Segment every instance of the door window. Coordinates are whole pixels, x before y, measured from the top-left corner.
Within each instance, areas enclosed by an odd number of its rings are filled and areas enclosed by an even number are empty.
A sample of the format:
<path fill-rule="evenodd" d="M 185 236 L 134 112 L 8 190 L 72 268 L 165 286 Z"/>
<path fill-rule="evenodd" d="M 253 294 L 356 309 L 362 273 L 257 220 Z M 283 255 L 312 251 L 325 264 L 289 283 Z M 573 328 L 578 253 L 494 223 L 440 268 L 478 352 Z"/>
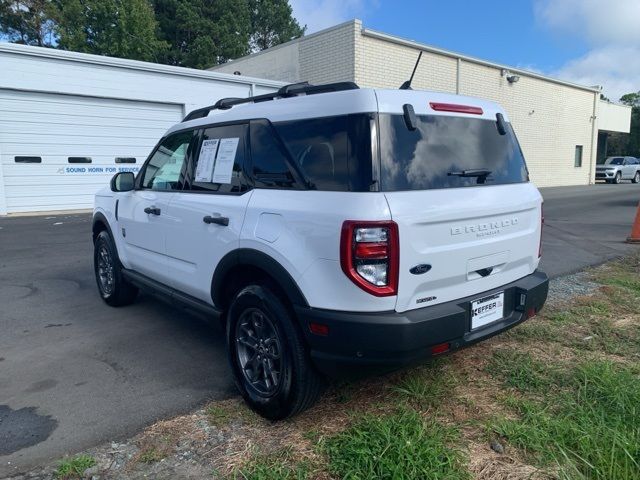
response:
<path fill-rule="evenodd" d="M 244 163 L 246 148 L 247 125 L 243 124 L 204 128 L 197 152 L 194 156 L 190 167 L 186 189 L 193 191 L 205 191 L 221 193 L 243 193 L 249 189 L 244 170 Z"/>
<path fill-rule="evenodd" d="M 177 133 L 169 136 L 162 142 L 146 165 L 144 171 L 142 183 L 142 188 L 157 190 L 180 190 L 184 187 L 185 170 L 186 166 L 185 162 L 194 133 L 193 131 L 186 131 Z"/>

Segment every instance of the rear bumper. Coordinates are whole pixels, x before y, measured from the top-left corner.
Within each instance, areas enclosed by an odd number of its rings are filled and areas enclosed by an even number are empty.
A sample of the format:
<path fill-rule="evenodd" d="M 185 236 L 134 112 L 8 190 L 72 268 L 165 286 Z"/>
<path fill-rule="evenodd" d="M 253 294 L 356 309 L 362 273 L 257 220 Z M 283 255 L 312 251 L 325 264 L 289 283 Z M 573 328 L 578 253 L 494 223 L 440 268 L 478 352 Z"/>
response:
<path fill-rule="evenodd" d="M 540 310 L 546 301 L 548 290 L 548 278 L 545 273 L 537 271 L 532 274 L 507 285 L 463 299 L 401 313 L 395 311 L 366 313 L 333 311 L 306 307 L 296 307 L 296 312 L 302 324 L 315 366 L 323 373 L 333 378 L 354 378 L 396 369 L 400 367 L 416 363 L 433 356 L 432 346 L 449 343 L 449 352 L 488 338 L 521 323 L 531 314 Z M 471 331 L 470 301 L 504 290 L 504 319 Z M 309 323 L 325 324 L 330 331 L 325 337 L 310 332 Z M 517 304 L 524 294 L 527 298 L 523 305 Z"/>

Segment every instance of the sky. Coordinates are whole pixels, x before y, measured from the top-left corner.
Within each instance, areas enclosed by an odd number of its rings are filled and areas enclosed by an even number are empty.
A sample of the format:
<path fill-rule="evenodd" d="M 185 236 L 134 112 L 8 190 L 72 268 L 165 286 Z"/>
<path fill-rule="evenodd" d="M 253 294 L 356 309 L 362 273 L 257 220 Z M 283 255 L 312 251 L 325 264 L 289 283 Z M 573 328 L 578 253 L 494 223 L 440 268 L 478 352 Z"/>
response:
<path fill-rule="evenodd" d="M 514 67 L 518 67 L 584 85 L 601 85 L 606 96 L 616 102 L 622 94 L 640 91 L 640 0 L 290 0 L 295 15 L 299 22 L 307 25 L 308 34 L 354 18 L 361 18 L 365 27 L 448 50 Z"/>

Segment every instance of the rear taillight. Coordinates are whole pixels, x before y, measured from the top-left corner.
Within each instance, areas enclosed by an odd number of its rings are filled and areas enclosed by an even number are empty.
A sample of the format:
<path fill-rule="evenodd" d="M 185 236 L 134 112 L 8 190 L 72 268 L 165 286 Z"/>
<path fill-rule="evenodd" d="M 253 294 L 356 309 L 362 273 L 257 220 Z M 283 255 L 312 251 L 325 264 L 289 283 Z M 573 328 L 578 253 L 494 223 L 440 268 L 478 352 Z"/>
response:
<path fill-rule="evenodd" d="M 541 207 L 541 212 L 540 231 L 539 248 L 538 257 L 541 258 L 542 254 L 542 234 L 544 223 L 544 207 L 543 209 L 544 204 L 542 202 Z"/>
<path fill-rule="evenodd" d="M 358 221 L 344 221 L 342 228 L 340 254 L 342 271 L 359 287 L 369 293 L 376 296 L 391 296 L 397 294 L 399 263 L 398 225 L 392 221 L 378 221 L 374 222 Z"/>

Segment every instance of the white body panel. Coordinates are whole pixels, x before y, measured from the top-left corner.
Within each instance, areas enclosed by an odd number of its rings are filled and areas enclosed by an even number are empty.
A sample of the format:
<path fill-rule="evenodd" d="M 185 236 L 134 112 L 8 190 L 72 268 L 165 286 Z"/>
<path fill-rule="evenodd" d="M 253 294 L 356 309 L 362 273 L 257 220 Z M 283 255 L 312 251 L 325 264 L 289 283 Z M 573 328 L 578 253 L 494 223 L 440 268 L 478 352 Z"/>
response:
<path fill-rule="evenodd" d="M 361 193 L 265 190 L 257 189 L 249 204 L 240 243 L 241 248 L 251 248 L 262 251 L 280 263 L 297 283 L 310 306 L 333 310 L 364 311 L 379 311 L 392 310 L 395 305 L 395 297 L 375 297 L 363 291 L 350 281 L 340 269 L 340 233 L 344 220 L 389 220 L 391 216 L 384 195 L 377 193 Z M 265 215 L 276 215 L 279 219 L 269 218 L 265 226 Z"/>
<path fill-rule="evenodd" d="M 517 280 L 533 272 L 537 267 L 541 224 L 540 215 L 541 195 L 531 183 L 521 184 L 436 190 L 384 193 L 390 205 L 393 220 L 399 225 L 400 247 L 400 277 L 396 310 L 404 311 L 454 300 L 486 291 Z M 408 270 L 419 264 L 429 264 L 433 268 L 424 275 L 412 275 Z M 484 277 L 477 271 L 492 268 L 491 273 Z"/>
<path fill-rule="evenodd" d="M 208 303 L 212 303 L 211 294 L 211 283 L 214 271 L 219 261 L 228 253 L 238 248 L 240 236 L 248 203 L 255 191 L 251 191 L 241 195 L 215 195 L 203 193 L 176 192 L 167 210 L 166 247 L 167 263 L 171 274 L 167 284 L 172 287 Z M 228 226 L 203 223 L 204 216 L 220 216 L 229 218 Z"/>
<path fill-rule="evenodd" d="M 127 268 L 132 269 L 163 283 L 168 283 L 172 276 L 169 272 L 166 254 L 166 238 L 170 225 L 169 217 L 165 213 L 175 193 L 169 192 L 143 190 L 123 193 L 117 195 L 119 200 L 118 211 L 118 234 L 113 233 L 122 237 L 121 248 L 125 255 Z M 143 211 L 148 207 L 160 208 L 161 215 L 148 214 Z"/>
<path fill-rule="evenodd" d="M 141 253 L 138 234 L 116 239 L 123 266 L 137 270 L 208 303 L 212 303 L 210 289 L 215 268 L 222 257 L 238 247 L 257 250 L 276 260 L 290 275 L 312 308 L 358 312 L 395 311 L 402 312 L 471 296 L 505 285 L 533 273 L 537 269 L 541 226 L 541 196 L 533 184 L 525 182 L 501 185 L 390 192 L 338 192 L 307 190 L 255 189 L 242 195 L 181 192 L 167 194 L 162 223 L 140 217 L 137 210 L 149 206 L 152 199 L 129 201 L 124 219 L 111 227 L 114 232 L 119 230 L 121 221 L 141 228 L 142 235 L 158 235 L 141 248 L 153 253 Z M 312 95 L 239 106 L 174 126 L 169 132 L 235 120 L 262 118 L 278 121 L 364 112 L 402 113 L 403 103 L 413 103 L 417 115 L 462 115 L 458 113 L 435 112 L 429 108 L 429 101 L 470 105 L 483 108 L 482 118 L 495 121 L 497 112 L 507 116 L 498 105 L 478 99 L 430 92 L 352 90 L 324 95 Z M 340 265 L 340 241 L 342 225 L 345 220 L 397 222 L 399 232 L 399 282 L 397 296 L 375 296 L 364 291 L 345 275 Z M 229 226 L 208 225 L 202 222 L 203 215 L 229 216 Z M 107 194 L 96 199 L 97 210 L 112 208 L 113 200 Z M 424 274 L 410 274 L 411 267 L 427 263 L 432 268 Z M 139 198 L 141 193 L 115 194 L 120 198 Z M 150 264 L 164 244 L 164 250 L 158 257 L 155 272 Z M 107 219 L 114 222 L 112 213 L 107 212 Z"/>

